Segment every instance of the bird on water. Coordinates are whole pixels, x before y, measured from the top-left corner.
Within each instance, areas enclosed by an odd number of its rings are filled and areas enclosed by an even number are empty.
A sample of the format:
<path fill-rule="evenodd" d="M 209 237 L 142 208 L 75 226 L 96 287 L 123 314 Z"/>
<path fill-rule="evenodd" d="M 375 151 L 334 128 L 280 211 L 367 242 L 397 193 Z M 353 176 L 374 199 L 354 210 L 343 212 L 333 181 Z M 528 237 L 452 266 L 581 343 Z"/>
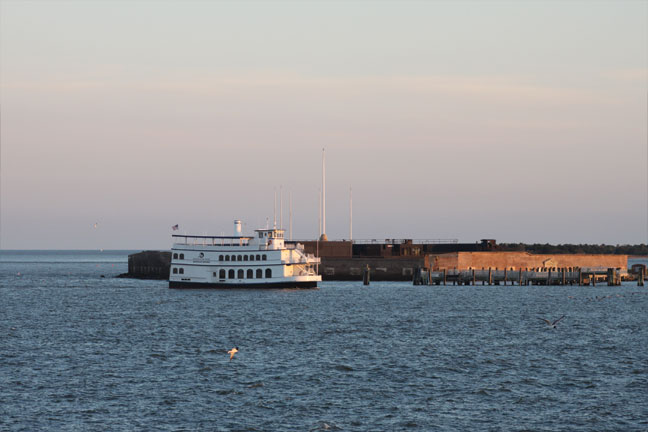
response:
<path fill-rule="evenodd" d="M 539 318 L 552 328 L 555 329 L 557 328 L 556 324 L 564 318 L 565 318 L 565 315 L 564 315 L 558 319 L 553 321 L 553 322 L 543 318 Z"/>
<path fill-rule="evenodd" d="M 238 347 L 236 347 L 228 351 L 228 354 L 230 354 L 230 361 L 231 361 L 235 354 L 239 351 Z"/>

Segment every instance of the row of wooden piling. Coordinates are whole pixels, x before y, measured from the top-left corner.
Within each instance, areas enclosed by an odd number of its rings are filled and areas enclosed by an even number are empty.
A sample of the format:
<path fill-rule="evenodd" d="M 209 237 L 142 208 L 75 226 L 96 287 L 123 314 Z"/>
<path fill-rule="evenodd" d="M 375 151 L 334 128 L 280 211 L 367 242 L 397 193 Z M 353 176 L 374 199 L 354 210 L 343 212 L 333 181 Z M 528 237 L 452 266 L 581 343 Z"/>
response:
<path fill-rule="evenodd" d="M 608 286 L 620 285 L 622 280 L 620 269 L 609 268 L 605 271 L 596 271 L 573 268 L 556 268 L 515 270 L 509 269 L 502 270 L 497 269 L 467 270 L 447 270 L 433 271 L 423 268 L 417 268 L 414 273 L 413 280 L 414 285 L 449 285 L 476 285 L 478 281 L 485 285 L 515 284 L 520 285 L 596 285 L 599 280 L 606 282 Z M 645 270 L 641 268 L 637 277 L 638 286 L 644 286 Z"/>

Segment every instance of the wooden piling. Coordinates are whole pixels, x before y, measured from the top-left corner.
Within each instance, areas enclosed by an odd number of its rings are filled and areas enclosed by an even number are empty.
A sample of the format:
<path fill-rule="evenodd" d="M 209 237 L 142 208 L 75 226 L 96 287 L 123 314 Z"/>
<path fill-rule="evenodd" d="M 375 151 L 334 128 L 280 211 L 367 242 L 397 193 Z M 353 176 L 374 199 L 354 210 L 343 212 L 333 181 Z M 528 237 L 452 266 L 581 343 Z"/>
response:
<path fill-rule="evenodd" d="M 508 285 L 507 284 L 507 268 L 505 268 L 504 271 L 504 286 Z"/>
<path fill-rule="evenodd" d="M 443 269 L 443 285 L 446 285 L 447 281 L 447 278 L 446 269 Z"/>
<path fill-rule="evenodd" d="M 367 265 L 363 272 L 363 285 L 370 285 L 370 269 L 369 265 Z"/>
<path fill-rule="evenodd" d="M 637 285 L 643 287 L 644 285 L 644 277 L 645 279 L 644 267 L 639 267 L 639 273 L 637 279 Z"/>
<path fill-rule="evenodd" d="M 566 268 L 562 268 L 562 272 L 561 283 L 563 286 L 566 285 Z"/>
<path fill-rule="evenodd" d="M 473 267 L 472 272 L 472 284 L 474 287 L 476 279 L 475 274 L 475 270 Z"/>
<path fill-rule="evenodd" d="M 488 284 L 491 285 L 492 285 L 493 280 L 492 279 L 492 270 L 489 266 L 488 275 Z"/>
<path fill-rule="evenodd" d="M 607 285 L 610 286 L 614 286 L 615 284 L 615 270 L 612 268 L 608 268 L 607 271 Z"/>

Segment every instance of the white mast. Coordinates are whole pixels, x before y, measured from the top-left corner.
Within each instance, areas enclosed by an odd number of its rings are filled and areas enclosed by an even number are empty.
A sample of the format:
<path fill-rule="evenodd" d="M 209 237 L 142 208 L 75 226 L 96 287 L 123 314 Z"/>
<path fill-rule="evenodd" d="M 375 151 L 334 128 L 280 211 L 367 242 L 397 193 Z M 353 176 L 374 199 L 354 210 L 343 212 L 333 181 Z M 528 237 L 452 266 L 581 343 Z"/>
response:
<path fill-rule="evenodd" d="M 352 189 L 350 186 L 349 195 L 349 238 L 351 242 L 352 240 L 352 216 L 353 218 L 352 209 Z"/>
<path fill-rule="evenodd" d="M 280 184 L 280 226 L 279 224 L 280 229 L 283 229 L 283 208 L 282 191 L 282 187 Z"/>
<path fill-rule="evenodd" d="M 321 232 L 322 240 L 326 238 L 326 204 L 325 181 L 325 150 L 323 147 L 322 152 L 322 234 Z"/>
<path fill-rule="evenodd" d="M 290 191 L 289 194 L 289 238 L 292 242 L 292 191 Z"/>
<path fill-rule="evenodd" d="M 277 199 L 276 188 L 274 191 L 274 213 L 273 228 L 276 229 L 276 217 L 277 203 Z"/>
<path fill-rule="evenodd" d="M 322 214 L 322 201 L 321 197 L 322 197 L 321 189 L 318 189 L 318 229 L 319 231 L 317 239 L 319 240 L 320 236 L 321 238 L 322 230 L 321 216 Z"/>

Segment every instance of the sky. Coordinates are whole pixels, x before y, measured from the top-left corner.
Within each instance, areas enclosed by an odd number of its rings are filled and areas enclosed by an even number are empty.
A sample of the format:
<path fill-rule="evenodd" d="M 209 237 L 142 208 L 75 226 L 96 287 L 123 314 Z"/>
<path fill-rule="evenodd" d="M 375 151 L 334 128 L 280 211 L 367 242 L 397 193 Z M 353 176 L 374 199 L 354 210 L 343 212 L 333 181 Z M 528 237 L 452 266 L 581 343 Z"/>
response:
<path fill-rule="evenodd" d="M 173 224 L 181 234 L 231 235 L 235 218 L 244 220 L 244 233 L 273 224 L 275 194 L 283 196 L 283 226 L 287 230 L 292 196 L 293 239 L 311 239 L 317 236 L 322 149 L 326 149 L 326 233 L 330 239 L 349 238 L 349 191 L 353 191 L 353 239 L 456 239 L 463 243 L 491 237 L 499 242 L 627 244 L 648 243 L 648 1 L 308 1 L 170 1 L 104 2 L 0 0 L 0 249 L 169 249 Z"/>

